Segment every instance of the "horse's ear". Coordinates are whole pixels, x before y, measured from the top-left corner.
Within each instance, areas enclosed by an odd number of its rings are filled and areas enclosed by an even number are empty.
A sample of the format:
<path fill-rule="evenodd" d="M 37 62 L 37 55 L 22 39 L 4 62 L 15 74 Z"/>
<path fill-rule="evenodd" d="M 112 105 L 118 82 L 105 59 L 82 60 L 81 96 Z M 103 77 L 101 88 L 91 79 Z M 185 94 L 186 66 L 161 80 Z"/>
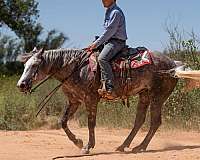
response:
<path fill-rule="evenodd" d="M 37 47 L 33 47 L 35 48 L 31 51 L 34 52 L 38 52 L 38 51 Z"/>
<path fill-rule="evenodd" d="M 41 58 L 44 52 L 44 48 L 43 48 L 39 50 L 35 55 L 37 58 Z"/>

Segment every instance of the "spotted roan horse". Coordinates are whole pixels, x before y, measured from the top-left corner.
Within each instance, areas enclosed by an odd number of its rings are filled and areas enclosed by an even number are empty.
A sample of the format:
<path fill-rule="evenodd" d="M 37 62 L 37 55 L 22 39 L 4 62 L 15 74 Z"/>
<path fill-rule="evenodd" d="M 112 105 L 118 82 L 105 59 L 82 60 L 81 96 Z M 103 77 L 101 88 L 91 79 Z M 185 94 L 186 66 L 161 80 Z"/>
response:
<path fill-rule="evenodd" d="M 32 84 L 40 81 L 48 75 L 54 73 L 53 76 L 57 80 L 62 82 L 68 76 L 70 77 L 63 82 L 62 89 L 68 100 L 65 112 L 62 118 L 62 127 L 71 141 L 85 153 L 89 153 L 90 149 L 95 147 L 95 132 L 97 105 L 100 100 L 100 97 L 97 91 L 101 85 L 99 77 L 98 75 L 95 79 L 90 79 L 88 75 L 89 73 L 88 64 L 83 65 L 80 70 L 76 70 L 84 58 L 87 57 L 87 53 L 83 50 L 75 49 L 57 49 L 59 50 L 39 51 L 35 51 L 26 56 L 22 56 L 22 61 L 25 62 L 25 66 L 24 71 L 17 85 L 22 92 L 27 92 L 32 88 Z M 158 71 L 169 70 L 174 68 L 177 66 L 175 62 L 163 54 L 153 54 L 153 63 L 136 69 L 131 70 L 132 80 L 129 84 L 129 87 L 125 89 L 126 85 L 121 85 L 121 80 L 116 78 L 114 81 L 116 90 L 114 91 L 118 97 L 139 95 L 139 100 L 137 108 L 137 112 L 135 122 L 131 131 L 125 141 L 115 150 L 123 152 L 126 147 L 129 147 L 132 141 L 145 121 L 145 119 L 148 107 L 150 107 L 150 112 L 151 118 L 149 131 L 141 144 L 131 150 L 135 153 L 145 151 L 156 131 L 161 124 L 161 109 L 164 103 L 170 95 L 179 80 L 167 74 L 162 74 Z M 88 114 L 89 142 L 83 147 L 83 141 L 77 138 L 70 130 L 67 123 L 68 121 L 74 114 L 82 103 L 84 103 Z"/>

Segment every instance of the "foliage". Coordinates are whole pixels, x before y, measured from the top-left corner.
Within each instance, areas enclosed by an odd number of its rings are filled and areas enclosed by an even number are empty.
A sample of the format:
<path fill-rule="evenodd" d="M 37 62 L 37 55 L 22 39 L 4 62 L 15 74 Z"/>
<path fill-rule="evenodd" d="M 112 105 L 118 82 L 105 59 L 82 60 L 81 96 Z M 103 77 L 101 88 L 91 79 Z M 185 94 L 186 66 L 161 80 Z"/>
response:
<path fill-rule="evenodd" d="M 16 87 L 17 80 L 19 79 L 19 76 L 12 76 L 0 75 L 0 82 L 1 85 L 0 90 L 0 129 L 13 130 L 25 130 L 37 128 L 44 126 L 48 128 L 56 128 L 60 127 L 58 122 L 59 122 L 63 112 L 66 100 L 61 91 L 57 92 L 53 97 L 47 104 L 40 114 L 36 119 L 35 115 L 39 109 L 37 106 L 42 99 L 59 83 L 54 80 L 51 80 L 46 83 L 34 93 L 31 95 L 25 95 L 19 92 L 19 91 Z M 173 128 L 190 129 L 200 130 L 200 100 L 199 98 L 200 94 L 199 90 L 195 90 L 188 93 L 182 91 L 183 86 L 183 82 L 180 81 L 172 94 L 165 104 L 163 108 L 163 127 Z M 107 102 L 102 101 L 98 106 L 97 121 L 97 126 L 109 127 L 113 127 L 117 128 L 121 127 L 126 128 L 131 128 L 133 125 L 136 112 L 137 101 L 137 97 L 132 97 L 130 100 L 131 108 L 126 108 L 128 107 L 122 105 L 120 101 L 115 103 Z M 86 110 L 84 106 L 80 106 L 78 111 L 75 115 L 74 120 L 78 121 L 80 126 L 87 126 L 87 114 Z M 150 117 L 148 112 L 145 126 L 144 124 L 143 129 L 147 129 L 149 125 L 149 119 Z"/>
<path fill-rule="evenodd" d="M 8 62 L 5 64 L 0 64 L 0 74 L 3 75 L 11 76 L 12 75 L 19 75 L 23 72 L 24 66 L 22 63 L 18 62 Z"/>
<path fill-rule="evenodd" d="M 9 130 L 26 130 L 36 128 L 47 125 L 49 119 L 49 123 L 48 125 L 52 127 L 57 128 L 58 124 L 56 120 L 52 123 L 52 118 L 47 118 L 47 116 L 55 117 L 59 117 L 59 116 L 62 112 L 63 107 L 65 102 L 64 98 L 60 92 L 54 96 L 40 115 L 36 118 L 35 116 L 38 110 L 37 106 L 42 99 L 43 98 L 48 94 L 50 88 L 51 88 L 56 85 L 56 81 L 50 81 L 45 85 L 38 91 L 32 95 L 25 95 L 21 93 L 19 93 L 19 91 L 16 86 L 17 81 L 19 78 L 19 76 L 14 76 L 8 77 L 10 76 L 1 75 L 0 78 L 1 87 L 0 88 L 0 129 Z"/>
<path fill-rule="evenodd" d="M 0 54 L 0 61 L 1 59 L 1 62 L 4 57 L 4 61 L 16 61 L 16 58 L 19 53 L 31 51 L 35 46 L 40 47 L 44 47 L 44 43 L 46 45 L 46 49 L 52 49 L 59 48 L 63 45 L 66 40 L 70 39 L 63 34 L 64 33 L 59 32 L 54 29 L 50 30 L 45 37 L 44 33 L 44 29 L 40 23 L 38 23 L 39 12 L 38 7 L 38 2 L 35 1 L 37 0 L 0 0 L 0 29 L 3 27 L 7 27 L 11 29 L 17 36 L 20 39 L 14 39 L 1 33 L 0 34 L 0 47 L 1 45 Z M 43 37 L 45 38 L 40 38 Z"/>
<path fill-rule="evenodd" d="M 120 127 L 129 128 L 133 126 L 135 115 L 137 103 L 137 97 L 133 97 L 130 99 L 131 107 L 129 108 L 126 107 L 128 106 L 124 106 L 121 101 L 115 102 L 109 102 L 103 101 L 98 104 L 97 117 L 97 124 L 98 126 L 109 127 L 113 127 L 117 128 Z M 80 126 L 87 126 L 87 115 L 84 107 L 80 107 L 78 111 L 75 116 L 78 121 Z"/>
<path fill-rule="evenodd" d="M 48 92 L 50 86 L 44 86 L 43 90 L 35 95 L 35 97 L 29 96 L 25 96 L 19 93 L 16 87 L 17 80 L 19 77 L 15 75 L 21 74 L 23 69 L 23 64 L 16 62 L 18 54 L 25 52 L 28 52 L 34 48 L 35 46 L 40 47 L 47 47 L 44 49 L 51 49 L 60 48 L 68 38 L 62 33 L 58 32 L 54 29 L 49 31 L 47 35 L 43 35 L 44 30 L 40 23 L 38 23 L 39 12 L 38 7 L 38 2 L 35 0 L 0 0 L 0 28 L 9 28 L 16 34 L 17 38 L 13 38 L 4 34 L 0 31 L 0 80 L 1 84 L 0 91 L 0 129 L 15 130 L 25 130 L 33 128 L 38 127 L 47 123 L 45 117 L 50 114 L 54 117 L 61 112 L 62 108 L 60 104 L 64 102 L 62 98 L 55 96 L 48 104 L 52 107 L 47 106 L 43 113 L 39 118 L 35 118 L 35 113 L 36 115 L 38 101 L 40 101 L 44 94 Z M 55 82 L 50 82 L 46 85 L 51 85 L 55 84 Z M 59 99 L 55 102 L 54 98 Z"/>
<path fill-rule="evenodd" d="M 42 29 L 41 25 L 36 23 L 37 19 L 39 16 L 39 12 L 37 8 L 38 4 L 39 3 L 34 0 L 1 0 L 0 3 L 0 9 L 1 7 L 0 14 L 0 21 L 1 25 L 6 25 L 14 31 L 18 37 L 23 39 L 25 43 L 25 50 L 27 51 L 34 47 L 34 46 L 37 42 L 37 36 L 41 34 Z"/>
<path fill-rule="evenodd" d="M 15 61 L 16 61 L 17 57 L 21 52 L 22 54 L 22 43 L 18 43 L 20 42 L 16 39 L 14 39 L 9 36 L 3 35 L 0 33 L 0 63 Z"/>
<path fill-rule="evenodd" d="M 179 82 L 174 91 L 165 105 L 164 112 L 165 117 L 165 121 L 169 124 L 176 125 L 177 128 L 185 128 L 189 129 L 191 128 L 200 129 L 200 117 L 199 119 L 200 111 L 200 101 L 199 97 L 200 93 L 199 89 L 195 89 L 195 90 L 189 92 L 185 92 L 183 89 L 184 84 L 184 80 L 179 80 Z M 193 31 L 189 34 L 185 35 L 184 32 L 181 32 L 177 25 L 176 27 L 172 28 L 167 27 L 167 31 L 169 35 L 169 43 L 168 47 L 165 51 L 165 54 L 168 54 L 172 59 L 179 60 L 185 63 L 191 68 L 195 70 L 199 70 L 200 68 L 200 55 L 198 51 L 198 47 L 199 41 L 197 37 Z M 186 39 L 185 41 L 183 37 L 187 37 Z"/>
<path fill-rule="evenodd" d="M 18 94 L 15 93 L 17 93 L 15 87 L 13 86 L 17 85 L 15 83 L 16 77 L 8 77 L 2 76 L 1 78 L 1 82 L 2 86 L 0 89 L 0 107 L 0 129 L 13 130 L 23 130 L 32 128 L 33 124 L 33 116 L 34 108 L 33 108 L 35 105 L 33 100 L 29 98 L 29 101 L 25 101 L 25 98 Z"/>
<path fill-rule="evenodd" d="M 169 44 L 168 44 L 166 49 L 165 49 L 164 53 L 169 55 L 172 59 L 179 60 L 183 62 L 188 64 L 191 68 L 196 69 L 200 69 L 200 65 L 198 47 L 199 41 L 197 35 L 192 31 L 191 33 L 187 33 L 187 35 L 184 31 L 180 31 L 178 24 L 177 26 L 173 27 L 166 27 L 166 30 L 169 36 Z"/>

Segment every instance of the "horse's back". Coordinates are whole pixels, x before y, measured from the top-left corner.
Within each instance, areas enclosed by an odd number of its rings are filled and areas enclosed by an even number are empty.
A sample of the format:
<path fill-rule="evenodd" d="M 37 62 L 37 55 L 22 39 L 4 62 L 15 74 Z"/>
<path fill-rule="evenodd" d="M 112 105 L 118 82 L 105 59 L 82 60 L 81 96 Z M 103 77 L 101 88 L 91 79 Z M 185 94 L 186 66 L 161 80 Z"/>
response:
<path fill-rule="evenodd" d="M 154 67 L 159 70 L 168 70 L 174 68 L 176 65 L 174 61 L 175 60 L 173 60 L 166 55 L 161 53 L 155 52 L 153 53 L 152 54 L 152 59 Z"/>

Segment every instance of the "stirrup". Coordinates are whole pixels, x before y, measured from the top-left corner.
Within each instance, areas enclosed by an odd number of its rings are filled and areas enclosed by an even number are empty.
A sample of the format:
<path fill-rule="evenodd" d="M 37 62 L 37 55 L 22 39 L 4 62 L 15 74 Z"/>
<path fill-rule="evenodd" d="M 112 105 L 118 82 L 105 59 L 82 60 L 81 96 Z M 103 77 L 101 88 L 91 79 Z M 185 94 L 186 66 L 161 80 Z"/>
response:
<path fill-rule="evenodd" d="M 106 86 L 105 81 L 101 81 L 102 83 L 102 88 L 100 89 L 98 89 L 99 96 L 100 94 L 103 98 L 104 96 L 105 95 L 107 91 L 106 90 Z"/>

